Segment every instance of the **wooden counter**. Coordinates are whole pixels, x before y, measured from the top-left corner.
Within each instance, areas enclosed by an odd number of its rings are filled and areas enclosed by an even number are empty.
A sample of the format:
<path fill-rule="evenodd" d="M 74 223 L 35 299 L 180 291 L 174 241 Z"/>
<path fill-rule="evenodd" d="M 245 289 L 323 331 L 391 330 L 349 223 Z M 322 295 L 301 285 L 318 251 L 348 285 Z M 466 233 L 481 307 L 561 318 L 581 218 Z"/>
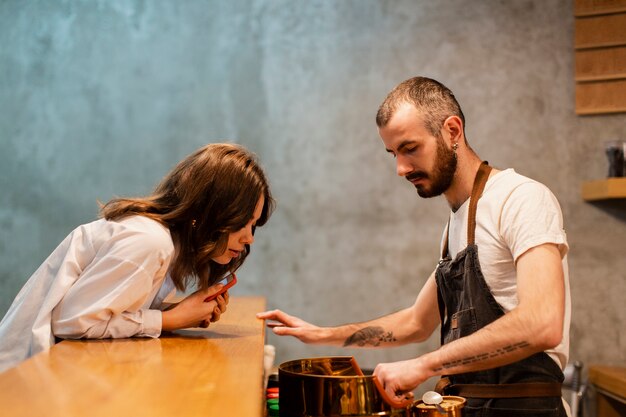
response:
<path fill-rule="evenodd" d="M 155 339 L 140 338 L 108 340 L 63 341 L 48 351 L 37 355 L 0 375 L 0 414 L 6 416 L 104 416 L 108 417 L 137 416 L 186 416 L 218 417 L 223 416 L 262 416 L 264 411 L 263 368 L 264 323 L 255 317 L 256 313 L 265 310 L 265 299 L 261 297 L 232 297 L 227 312 L 208 328 L 183 330 Z"/>
<path fill-rule="evenodd" d="M 598 417 L 617 417 L 626 415 L 626 368 L 622 367 L 612 367 L 595 365 L 589 367 L 589 380 L 595 387 L 597 392 L 596 397 L 596 412 Z"/>

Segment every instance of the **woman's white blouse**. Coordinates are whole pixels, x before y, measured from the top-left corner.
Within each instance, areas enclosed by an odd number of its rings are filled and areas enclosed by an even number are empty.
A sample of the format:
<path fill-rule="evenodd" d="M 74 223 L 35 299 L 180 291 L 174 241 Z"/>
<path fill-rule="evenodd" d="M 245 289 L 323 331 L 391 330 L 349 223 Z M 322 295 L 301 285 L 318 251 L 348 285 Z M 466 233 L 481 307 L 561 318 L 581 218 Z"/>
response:
<path fill-rule="evenodd" d="M 78 227 L 63 241 L 29 279 L 16 298 L 0 324 L 0 372 L 5 369 L 53 345 L 56 336 L 62 338 L 121 338 L 135 336 L 159 337 L 161 330 L 161 303 L 174 289 L 173 283 L 165 277 L 174 253 L 174 246 L 168 229 L 156 221 L 143 216 L 131 216 L 118 221 L 109 221 L 102 219 Z"/>

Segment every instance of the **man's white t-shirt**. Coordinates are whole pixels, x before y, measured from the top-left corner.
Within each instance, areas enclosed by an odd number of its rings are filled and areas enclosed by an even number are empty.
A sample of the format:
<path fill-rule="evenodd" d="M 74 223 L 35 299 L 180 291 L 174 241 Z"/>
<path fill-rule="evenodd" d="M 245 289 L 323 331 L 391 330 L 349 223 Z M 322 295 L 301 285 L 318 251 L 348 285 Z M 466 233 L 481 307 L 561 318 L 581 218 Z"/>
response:
<path fill-rule="evenodd" d="M 565 283 L 566 299 L 563 338 L 561 342 L 556 348 L 546 351 L 563 370 L 567 363 L 569 352 L 569 332 L 571 312 L 567 258 L 568 247 L 560 205 L 550 190 L 543 184 L 518 174 L 512 168 L 494 174 L 488 179 L 482 196 L 477 205 L 475 238 L 480 266 L 488 286 L 495 299 L 507 313 L 518 305 L 516 273 L 515 263 L 520 256 L 531 248 L 547 243 L 555 243 L 561 254 Z M 467 246 L 468 199 L 456 212 L 451 213 L 449 225 L 449 254 L 453 258 Z"/>

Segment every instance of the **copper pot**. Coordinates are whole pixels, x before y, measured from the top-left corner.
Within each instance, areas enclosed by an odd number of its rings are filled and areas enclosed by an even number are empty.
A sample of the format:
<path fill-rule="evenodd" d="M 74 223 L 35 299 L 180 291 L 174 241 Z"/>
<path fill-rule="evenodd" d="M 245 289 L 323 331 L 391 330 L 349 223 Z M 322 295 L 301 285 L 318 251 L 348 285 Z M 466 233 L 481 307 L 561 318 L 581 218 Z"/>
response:
<path fill-rule="evenodd" d="M 321 357 L 316 358 L 292 360 L 279 365 L 279 379 L 280 399 L 279 408 L 281 417 L 329 417 L 352 416 L 391 416 L 402 417 L 447 415 L 438 413 L 434 406 L 430 407 L 420 401 L 408 401 L 401 405 L 390 400 L 380 386 L 377 378 L 371 375 L 364 375 L 352 357 Z M 460 417 L 465 400 L 461 397 L 451 402 L 448 397 L 444 397 L 444 408 L 448 412 L 447 417 Z"/>
<path fill-rule="evenodd" d="M 360 375 L 353 365 L 353 357 L 321 357 L 317 358 L 293 360 L 279 365 L 279 377 L 280 399 L 279 408 L 281 417 L 364 416 L 405 416 L 405 409 L 394 410 L 384 401 L 375 384 L 373 376 Z"/>

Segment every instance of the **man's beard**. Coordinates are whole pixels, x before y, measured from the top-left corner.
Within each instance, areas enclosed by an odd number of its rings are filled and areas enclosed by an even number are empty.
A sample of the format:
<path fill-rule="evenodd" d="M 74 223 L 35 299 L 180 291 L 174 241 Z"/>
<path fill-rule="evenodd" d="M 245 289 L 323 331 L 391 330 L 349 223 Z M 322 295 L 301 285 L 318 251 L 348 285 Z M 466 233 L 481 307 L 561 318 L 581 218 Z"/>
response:
<path fill-rule="evenodd" d="M 438 196 L 444 193 L 450 186 L 453 180 L 457 165 L 457 160 L 454 151 L 446 147 L 442 138 L 438 138 L 436 158 L 435 165 L 431 174 L 428 174 L 423 171 L 415 172 L 407 176 L 407 179 L 424 178 L 429 179 L 431 183 L 430 187 L 421 184 L 415 185 L 418 195 L 423 198 L 428 198 Z"/>

